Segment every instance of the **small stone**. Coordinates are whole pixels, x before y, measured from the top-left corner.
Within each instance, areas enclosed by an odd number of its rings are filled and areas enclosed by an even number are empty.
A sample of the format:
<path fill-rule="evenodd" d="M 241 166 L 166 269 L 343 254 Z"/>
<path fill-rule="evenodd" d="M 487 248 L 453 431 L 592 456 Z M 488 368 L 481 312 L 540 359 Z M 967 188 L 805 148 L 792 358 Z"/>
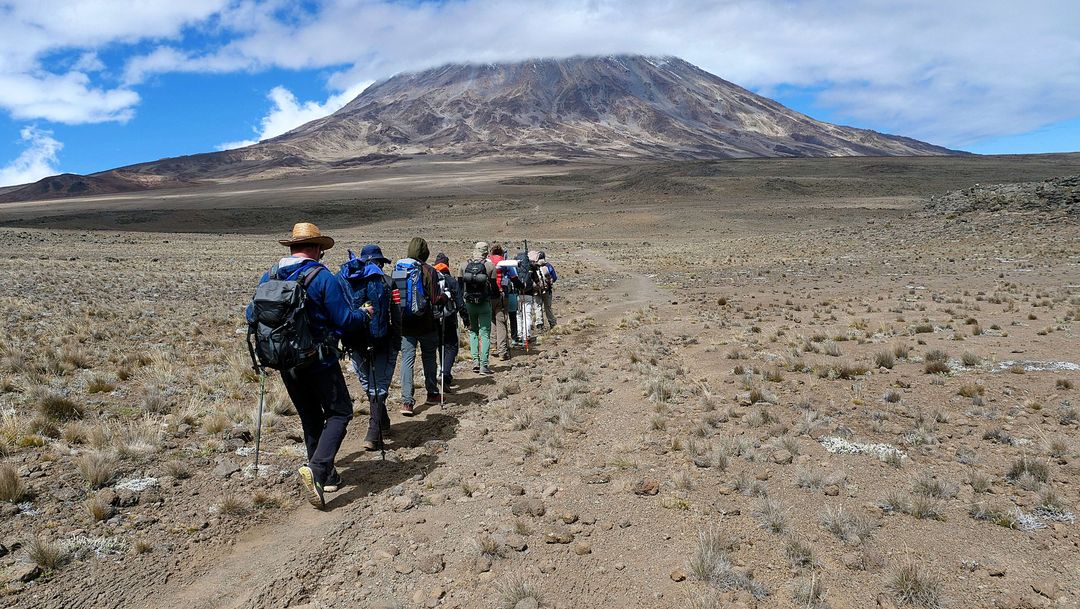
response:
<path fill-rule="evenodd" d="M 222 459 L 218 464 L 213 471 L 213 475 L 223 478 L 227 478 L 240 471 L 240 466 L 230 459 Z"/>
<path fill-rule="evenodd" d="M 520 552 L 526 550 L 528 546 L 527 542 L 523 536 L 514 533 L 507 535 L 505 542 L 506 546 L 516 551 Z"/>
<path fill-rule="evenodd" d="M 826 496 L 834 497 L 839 495 L 840 489 L 838 485 L 832 484 L 824 487 L 823 491 Z"/>
<path fill-rule="evenodd" d="M 862 563 L 860 555 L 855 552 L 846 552 L 841 557 L 841 563 L 847 568 L 853 570 L 860 570 Z"/>
<path fill-rule="evenodd" d="M 631 527 L 632 525 L 631 521 L 627 518 L 623 518 L 618 522 L 618 526 L 623 529 L 625 529 Z"/>
<path fill-rule="evenodd" d="M 614 568 L 619 571 L 624 570 L 626 566 L 626 564 L 622 562 L 617 562 L 614 564 Z"/>
<path fill-rule="evenodd" d="M 685 571 L 681 569 L 675 569 L 670 574 L 671 581 L 680 582 L 687 580 L 687 575 Z"/>
<path fill-rule="evenodd" d="M 412 564 L 406 561 L 395 561 L 394 565 L 394 569 L 397 573 L 407 575 L 413 572 L 414 568 Z"/>
<path fill-rule="evenodd" d="M 539 562 L 538 568 L 542 573 L 547 574 L 553 573 L 556 569 L 555 563 L 550 559 Z"/>
<path fill-rule="evenodd" d="M 545 535 L 545 543 L 552 544 L 568 544 L 573 541 L 574 537 L 569 531 L 559 529 L 557 530 L 548 531 Z"/>
<path fill-rule="evenodd" d="M 417 564 L 420 571 L 426 574 L 435 574 L 444 570 L 445 563 L 442 555 L 436 554 L 429 554 L 420 557 Z"/>
<path fill-rule="evenodd" d="M 1002 566 L 991 566 L 987 568 L 988 575 L 992 577 L 1003 577 L 1006 573 L 1006 568 Z"/>
<path fill-rule="evenodd" d="M 508 488 L 510 495 L 515 496 L 520 496 L 524 495 L 525 491 L 523 486 L 519 484 L 509 484 Z"/>
<path fill-rule="evenodd" d="M 490 571 L 492 567 L 492 562 L 491 558 L 485 555 L 475 556 L 473 563 L 473 568 L 476 573 L 486 573 Z"/>
<path fill-rule="evenodd" d="M 592 553 L 592 549 L 590 544 L 583 542 L 574 543 L 573 550 L 576 555 L 586 555 Z"/>
<path fill-rule="evenodd" d="M 784 465 L 791 464 L 793 460 L 793 455 L 789 451 L 785 450 L 778 450 L 772 454 L 772 461 L 777 464 Z"/>
<path fill-rule="evenodd" d="M 1057 580 L 1051 577 L 1041 577 L 1031 584 L 1032 589 L 1039 594 L 1051 600 L 1056 600 L 1059 590 L 1059 586 Z"/>
<path fill-rule="evenodd" d="M 15 581 L 27 583 L 35 580 L 42 574 L 42 570 L 35 564 L 21 563 L 17 563 L 7 570 L 6 576 L 9 581 Z"/>
<path fill-rule="evenodd" d="M 755 479 L 762 481 L 767 481 L 771 476 L 771 472 L 768 470 L 764 470 L 759 472 L 755 475 Z"/>
<path fill-rule="evenodd" d="M 572 524 L 578 521 L 578 514 L 571 512 L 566 512 L 560 515 L 560 519 L 566 524 Z"/>
<path fill-rule="evenodd" d="M 643 496 L 650 495 L 655 495 L 659 492 L 660 483 L 656 479 L 650 478 L 644 478 L 635 483 L 632 490 L 634 494 Z"/>
<path fill-rule="evenodd" d="M 374 550 L 373 554 L 376 559 L 383 560 L 388 560 L 400 555 L 400 550 L 396 546 L 390 545 L 385 547 Z"/>
<path fill-rule="evenodd" d="M 542 516 L 546 513 L 546 509 L 542 500 L 535 498 L 518 498 L 513 501 L 511 505 L 511 511 L 514 516 L 529 516 L 538 517 Z"/>

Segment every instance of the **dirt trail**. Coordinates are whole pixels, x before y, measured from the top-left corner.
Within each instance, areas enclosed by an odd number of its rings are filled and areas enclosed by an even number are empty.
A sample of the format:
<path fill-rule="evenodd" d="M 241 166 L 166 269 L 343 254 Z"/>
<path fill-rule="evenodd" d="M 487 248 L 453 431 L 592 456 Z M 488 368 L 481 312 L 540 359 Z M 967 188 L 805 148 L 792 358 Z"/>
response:
<path fill-rule="evenodd" d="M 340 551 L 340 544 L 325 545 L 323 541 L 365 519 L 363 502 L 351 501 L 338 495 L 328 495 L 328 510 L 315 511 L 305 504 L 295 508 L 284 521 L 257 526 L 246 531 L 225 551 L 213 551 L 202 556 L 199 565 L 171 579 L 165 589 L 155 592 L 152 606 L 139 601 L 122 606 L 131 607 L 155 606 L 164 609 L 186 609 L 192 607 L 211 609 L 235 609 L 257 605 L 260 597 L 268 589 L 281 584 L 297 566 L 335 560 L 329 553 Z M 581 315 L 564 317 L 563 323 L 586 317 L 602 324 L 637 308 L 665 301 L 665 296 L 646 275 L 624 272 L 618 265 L 594 251 L 583 250 L 572 256 L 609 273 L 618 274 L 618 282 L 607 290 L 614 295 L 611 301 Z M 603 420 L 614 424 L 601 425 L 609 432 L 588 439 L 589 445 L 579 450 L 592 454 L 602 452 L 618 435 L 628 418 L 640 414 L 625 409 L 603 413 Z M 444 437 L 447 431 L 443 426 L 454 424 L 457 420 L 436 407 L 427 407 L 406 423 L 414 428 L 431 427 L 436 437 Z M 357 450 L 355 438 L 366 418 L 361 414 L 353 423 L 353 441 L 347 441 L 339 460 L 344 463 L 359 462 L 377 465 L 378 455 Z M 383 487 L 379 495 L 386 495 L 386 485 L 377 484 L 377 480 L 356 480 L 359 486 L 343 489 L 343 493 L 354 497 L 367 486 Z M 395 415 L 395 428 L 404 423 Z M 602 340 L 606 330 L 600 330 L 598 340 Z"/>

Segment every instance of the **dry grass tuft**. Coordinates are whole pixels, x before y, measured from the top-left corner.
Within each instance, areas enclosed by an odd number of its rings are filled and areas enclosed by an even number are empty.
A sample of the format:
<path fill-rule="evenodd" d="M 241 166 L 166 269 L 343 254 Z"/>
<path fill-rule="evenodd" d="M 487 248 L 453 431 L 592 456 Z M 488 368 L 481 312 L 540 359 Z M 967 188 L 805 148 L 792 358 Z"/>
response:
<path fill-rule="evenodd" d="M 23 547 L 30 561 L 45 571 L 54 571 L 65 565 L 69 561 L 70 556 L 61 545 L 39 536 L 34 536 L 29 539 Z"/>
<path fill-rule="evenodd" d="M 928 609 L 936 609 L 942 606 L 943 600 L 943 588 L 939 580 L 921 568 L 913 561 L 909 561 L 904 564 L 893 574 L 888 583 L 888 587 L 894 594 L 900 603 Z"/>
<path fill-rule="evenodd" d="M 0 464 L 0 501 L 14 503 L 18 503 L 28 496 L 28 490 L 13 466 L 6 463 Z"/>
<path fill-rule="evenodd" d="M 110 483 L 117 475 L 116 461 L 108 453 L 98 452 L 88 452 L 76 458 L 75 463 L 80 474 L 92 489 L 102 488 Z"/>

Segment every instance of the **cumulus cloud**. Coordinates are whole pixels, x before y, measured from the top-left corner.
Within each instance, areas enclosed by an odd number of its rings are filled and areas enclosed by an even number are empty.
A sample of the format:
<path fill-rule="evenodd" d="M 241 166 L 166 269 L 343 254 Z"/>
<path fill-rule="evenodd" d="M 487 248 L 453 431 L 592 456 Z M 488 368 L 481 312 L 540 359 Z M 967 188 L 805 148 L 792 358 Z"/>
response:
<path fill-rule="evenodd" d="M 270 110 L 260 121 L 260 126 L 254 131 L 258 136 L 254 139 L 229 142 L 217 146 L 217 150 L 228 150 L 248 146 L 267 139 L 281 135 L 306 123 L 329 115 L 342 107 L 358 95 L 371 84 L 371 80 L 354 85 L 339 93 L 332 95 L 324 102 L 310 101 L 300 102 L 292 92 L 282 86 L 274 87 L 267 96 L 273 104 Z"/>
<path fill-rule="evenodd" d="M 59 151 L 63 148 L 63 144 L 52 137 L 52 132 L 29 126 L 20 130 L 20 138 L 26 147 L 20 155 L 9 164 L 0 168 L 0 186 L 16 185 L 34 182 L 42 178 L 59 173 L 57 167 Z"/>
<path fill-rule="evenodd" d="M 819 92 L 818 102 L 854 122 L 954 145 L 1025 130 L 1080 115 L 1080 4 L 1067 0 L 1035 0 L 1019 4 L 1006 0 L 988 0 L 975 4 L 917 0 L 848 2 L 765 0 L 658 2 L 651 0 L 554 0 L 542 3 L 487 0 L 405 3 L 386 0 L 326 0 L 314 13 L 281 17 L 245 3 L 246 14 L 228 10 L 221 18 L 221 27 L 236 27 L 236 35 L 219 47 L 160 65 L 162 70 L 213 70 L 225 65 L 251 70 L 272 66 L 289 69 L 336 68 L 331 84 L 383 77 L 393 73 L 455 61 L 486 62 L 582 54 L 641 53 L 678 55 L 726 79 L 765 92 L 791 86 Z M 144 64 L 131 72 L 143 79 L 155 69 Z"/>

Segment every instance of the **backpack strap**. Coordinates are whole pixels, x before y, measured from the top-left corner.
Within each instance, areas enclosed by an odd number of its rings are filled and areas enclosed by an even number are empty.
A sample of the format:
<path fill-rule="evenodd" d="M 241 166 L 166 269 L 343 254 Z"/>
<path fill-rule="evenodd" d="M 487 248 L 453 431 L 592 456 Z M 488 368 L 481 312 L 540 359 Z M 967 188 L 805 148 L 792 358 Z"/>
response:
<path fill-rule="evenodd" d="M 280 280 L 279 272 L 280 273 L 279 265 L 275 263 L 270 269 L 268 274 L 268 278 L 274 280 Z"/>
<path fill-rule="evenodd" d="M 310 285 L 319 272 L 325 268 L 322 264 L 316 263 L 303 270 L 298 276 L 297 279 L 305 289 Z"/>

